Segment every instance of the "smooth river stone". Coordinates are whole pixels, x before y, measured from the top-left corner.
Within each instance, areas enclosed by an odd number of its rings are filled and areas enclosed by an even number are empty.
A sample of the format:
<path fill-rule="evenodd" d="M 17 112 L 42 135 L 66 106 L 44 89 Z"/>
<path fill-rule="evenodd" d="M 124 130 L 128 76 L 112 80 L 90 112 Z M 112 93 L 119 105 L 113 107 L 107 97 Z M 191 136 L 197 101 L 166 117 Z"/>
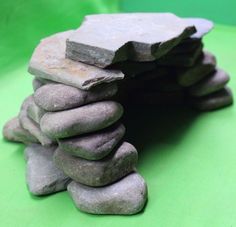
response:
<path fill-rule="evenodd" d="M 90 134 L 66 139 L 60 139 L 58 140 L 59 146 L 63 151 L 82 158 L 90 160 L 98 160 L 103 158 L 110 153 L 113 149 L 118 143 L 121 140 L 125 133 L 125 127 L 121 124 L 119 124 L 95 133 Z"/>
<path fill-rule="evenodd" d="M 192 35 L 196 30 L 194 26 L 189 26 L 189 23 L 171 13 L 124 13 L 120 14 L 108 14 L 92 15 L 86 16 L 84 21 L 80 27 L 76 31 L 71 34 L 67 40 L 66 49 L 66 56 L 70 59 L 83 62 L 103 68 L 115 63 L 128 60 L 135 61 L 152 61 L 164 55 L 184 39 Z"/>
<path fill-rule="evenodd" d="M 42 40 L 35 50 L 30 61 L 29 66 L 29 72 L 37 77 L 46 79 L 72 86 L 85 90 L 87 90 L 96 85 L 103 83 L 108 83 L 112 81 L 123 79 L 124 76 L 122 72 L 115 70 L 106 70 L 100 69 L 96 67 L 87 65 L 83 63 L 76 62 L 65 58 L 66 39 L 71 35 L 73 31 L 68 31 L 66 32 L 58 33 Z"/>
<path fill-rule="evenodd" d="M 182 70 L 178 70 L 177 72 L 178 76 L 178 82 L 181 86 L 186 87 L 190 86 L 197 83 L 199 81 L 205 77 L 210 73 L 214 71 L 216 66 L 216 57 L 208 52 L 204 52 L 204 53 L 196 63 L 193 67 Z"/>
<path fill-rule="evenodd" d="M 201 97 L 190 100 L 190 105 L 191 105 L 197 109 L 204 111 L 209 111 L 225 107 L 231 105 L 233 102 L 233 98 L 231 90 L 227 87 L 223 89 L 214 93 L 210 94 L 206 96 Z"/>
<path fill-rule="evenodd" d="M 146 203 L 148 194 L 147 186 L 143 178 L 139 174 L 134 172 L 125 177 L 118 181 L 110 185 L 102 187 L 90 187 L 73 181 L 68 185 L 67 189 L 73 200 L 77 208 L 85 212 L 95 214 L 118 214 L 129 215 L 137 213 L 141 211 L 144 207 Z"/>
<path fill-rule="evenodd" d="M 216 71 L 210 74 L 205 78 L 198 83 L 189 88 L 189 93 L 193 96 L 204 96 L 222 89 L 229 81 L 229 76 L 225 71 L 221 69 L 217 69 Z"/>
<path fill-rule="evenodd" d="M 69 109 L 93 102 L 107 99 L 115 95 L 118 89 L 116 84 L 106 84 L 95 87 L 90 90 L 86 91 L 70 86 L 62 84 L 48 84 L 37 90 L 34 94 L 34 99 L 36 104 L 42 108 L 47 111 L 57 111 Z"/>
<path fill-rule="evenodd" d="M 55 138 L 65 138 L 92 132 L 105 128 L 111 125 L 117 121 L 121 117 L 123 113 L 123 107 L 119 103 L 112 101 L 102 101 L 83 106 L 73 109 L 56 112 L 49 112 L 44 115 L 41 119 L 40 124 L 41 129 L 44 133 L 50 137 Z"/>
<path fill-rule="evenodd" d="M 186 22 L 190 24 L 189 25 L 195 26 L 197 31 L 197 32 L 192 35 L 191 38 L 194 39 L 201 39 L 201 38 L 212 30 L 214 26 L 213 22 L 209 20 L 202 18 L 185 18 Z"/>
<path fill-rule="evenodd" d="M 14 117 L 5 124 L 3 128 L 3 134 L 4 138 L 10 141 L 19 142 L 26 143 L 24 144 L 33 143 L 37 143 L 38 141 L 37 139 L 26 130 L 20 126 L 19 119 L 18 117 Z"/>
<path fill-rule="evenodd" d="M 202 53 L 203 45 L 201 45 L 191 52 L 179 54 L 174 54 L 171 52 L 168 54 L 157 60 L 157 65 L 167 66 L 174 67 L 192 67 L 196 62 Z"/>
<path fill-rule="evenodd" d="M 138 155 L 137 151 L 134 146 L 127 142 L 123 142 L 119 147 L 103 159 L 95 161 L 85 159 L 73 156 L 65 152 L 59 148 L 55 151 L 54 160 L 56 164 L 64 173 L 77 182 L 90 186 L 103 186 L 112 183 L 128 174 L 134 170 L 138 159 Z"/>
<path fill-rule="evenodd" d="M 44 110 L 37 105 L 36 105 L 34 100 L 32 98 L 32 102 L 29 105 L 27 111 L 29 117 L 37 123 L 39 124 L 42 117 L 46 112 L 44 111 L 46 110 Z"/>
<path fill-rule="evenodd" d="M 30 144 L 32 145 L 27 146 L 25 150 L 25 158 L 27 163 L 26 170 L 26 181 L 30 192 L 35 195 L 44 195 L 54 193 L 60 191 L 65 190 L 70 180 L 70 178 L 64 174 L 61 170 L 57 168 L 53 161 L 53 155 L 56 147 L 44 147 L 40 145 L 34 144 Z"/>
<path fill-rule="evenodd" d="M 19 115 L 19 120 L 20 124 L 23 128 L 27 130 L 44 146 L 48 146 L 54 143 L 55 141 L 50 138 L 42 132 L 38 124 L 28 117 L 28 107 L 32 104 L 33 100 L 33 96 L 28 96 L 24 101 L 21 107 L 21 109 Z"/>

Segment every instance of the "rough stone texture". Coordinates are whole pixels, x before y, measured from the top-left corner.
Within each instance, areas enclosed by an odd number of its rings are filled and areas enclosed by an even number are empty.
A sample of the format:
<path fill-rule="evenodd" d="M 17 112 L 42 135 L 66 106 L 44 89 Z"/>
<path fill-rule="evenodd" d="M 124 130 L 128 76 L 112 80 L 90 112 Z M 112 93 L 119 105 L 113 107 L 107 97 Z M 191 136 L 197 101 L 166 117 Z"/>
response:
<path fill-rule="evenodd" d="M 95 214 L 120 214 L 127 215 L 134 214 L 140 212 L 143 208 L 147 200 L 147 187 L 145 181 L 138 173 L 132 173 L 127 176 L 113 184 L 103 187 L 95 188 L 83 185 L 74 181 L 69 184 L 67 188 L 77 208 L 85 212 Z"/>
<path fill-rule="evenodd" d="M 33 96 L 28 96 L 24 101 L 21 107 L 21 109 L 19 115 L 19 120 L 20 124 L 23 128 L 27 130 L 44 146 L 48 146 L 56 142 L 44 134 L 42 132 L 38 124 L 28 117 L 28 107 L 32 104 L 33 100 Z"/>
<path fill-rule="evenodd" d="M 35 195 L 44 195 L 54 193 L 60 191 L 65 190 L 70 180 L 61 170 L 57 168 L 53 161 L 53 155 L 56 147 L 50 147 L 46 148 L 40 145 L 34 144 L 30 144 L 25 150 L 25 158 L 27 162 L 26 173 L 26 181 L 30 192 Z"/>
<path fill-rule="evenodd" d="M 206 96 L 201 97 L 193 99 L 190 100 L 190 104 L 197 109 L 204 111 L 208 111 L 217 109 L 225 107 L 231 105 L 233 102 L 233 97 L 230 89 L 226 87 L 226 88 Z"/>
<path fill-rule="evenodd" d="M 37 139 L 26 130 L 20 126 L 19 119 L 18 117 L 14 117 L 5 124 L 3 128 L 3 134 L 4 138 L 10 141 L 19 142 L 26 143 L 24 144 L 33 143 L 37 143 L 38 141 Z"/>
<path fill-rule="evenodd" d="M 206 19 L 200 18 L 185 18 L 186 22 L 188 22 L 190 26 L 191 25 L 195 26 L 197 30 L 197 32 L 192 35 L 191 38 L 196 39 L 200 39 L 209 32 L 213 29 L 214 25 L 212 21 Z"/>
<path fill-rule="evenodd" d="M 229 81 L 229 76 L 225 71 L 221 69 L 217 69 L 217 70 L 210 74 L 205 78 L 198 83 L 189 88 L 189 93 L 194 96 L 204 96 L 222 89 Z"/>
<path fill-rule="evenodd" d="M 192 67 L 196 62 L 202 53 L 203 45 L 201 45 L 191 52 L 179 54 L 174 54 L 171 52 L 168 54 L 157 60 L 157 65 L 160 65 L 172 67 Z"/>
<path fill-rule="evenodd" d="M 45 111 L 37 105 L 35 103 L 34 99 L 30 99 L 32 100 L 28 107 L 27 112 L 29 117 L 37 123 L 39 124 L 42 117 L 45 113 Z"/>
<path fill-rule="evenodd" d="M 118 143 L 121 140 L 125 133 L 125 127 L 121 124 L 119 124 L 95 133 L 90 134 L 71 138 L 58 140 L 59 146 L 63 151 L 82 158 L 92 160 L 98 160 L 103 158 L 110 153 L 113 149 Z"/>
<path fill-rule="evenodd" d="M 136 149 L 130 144 L 124 141 L 119 147 L 103 159 L 95 161 L 88 160 L 73 156 L 63 151 L 59 148 L 55 151 L 54 160 L 57 165 L 64 173 L 77 182 L 90 186 L 103 186 L 111 183 L 123 177 L 134 170 L 136 163 L 137 165 L 138 155 Z"/>
<path fill-rule="evenodd" d="M 107 82 L 123 79 L 124 75 L 120 71 L 112 70 L 103 70 L 96 67 L 73 61 L 65 58 L 65 52 L 66 40 L 72 31 L 65 32 L 59 33 L 44 39 L 40 43 L 35 50 L 29 64 L 29 72 L 35 76 L 54 81 L 86 90 L 96 85 Z"/>
<path fill-rule="evenodd" d="M 183 39 L 188 37 L 196 32 L 195 27 L 189 25 L 189 23 L 171 13 L 129 13 L 127 14 L 103 14 L 86 16 L 85 19 L 80 28 L 70 35 L 67 41 L 66 54 L 67 57 L 73 60 L 79 61 L 98 66 L 103 68 L 116 62 L 120 62 L 128 60 L 141 61 L 152 61 L 164 55 L 175 46 Z"/>
<path fill-rule="evenodd" d="M 42 108 L 47 111 L 57 111 L 69 109 L 73 108 L 78 107 L 85 104 L 97 101 L 104 100 L 111 97 L 116 94 L 117 90 L 117 84 L 111 84 L 101 85 L 91 89 L 92 90 L 86 91 L 71 86 L 60 84 L 47 84 L 35 92 L 34 97 L 35 103 Z"/>
<path fill-rule="evenodd" d="M 80 107 L 74 109 L 57 112 L 49 112 L 44 115 L 41 119 L 40 125 L 41 129 L 44 133 L 50 137 L 55 138 L 65 138 L 82 134 L 96 131 L 107 127 L 111 125 L 117 121 L 121 117 L 123 113 L 123 107 L 119 103 L 111 101 L 103 101 L 99 102 L 90 104 Z"/>
<path fill-rule="evenodd" d="M 180 70 L 177 72 L 178 76 L 178 83 L 182 86 L 187 87 L 192 85 L 196 83 L 202 79 L 210 73 L 214 71 L 216 66 L 216 59 L 213 55 L 208 52 L 204 52 L 203 56 L 201 57 L 200 58 L 193 67 L 187 69 L 181 70 Z"/>

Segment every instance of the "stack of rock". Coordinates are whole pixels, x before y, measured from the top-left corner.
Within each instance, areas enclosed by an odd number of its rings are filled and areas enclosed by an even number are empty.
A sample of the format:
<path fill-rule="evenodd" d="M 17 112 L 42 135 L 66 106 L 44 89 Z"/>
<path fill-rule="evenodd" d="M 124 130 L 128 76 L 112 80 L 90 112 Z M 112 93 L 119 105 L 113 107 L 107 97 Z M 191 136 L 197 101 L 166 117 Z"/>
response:
<path fill-rule="evenodd" d="M 137 172 L 136 167 L 138 155 L 134 146 L 124 140 L 125 128 L 122 124 L 123 106 L 119 103 L 147 103 L 158 104 L 171 101 L 177 98 L 186 101 L 199 109 L 206 110 L 219 108 L 232 103 L 232 95 L 225 85 L 230 78 L 223 70 L 216 68 L 215 56 L 203 51 L 202 36 L 212 29 L 212 23 L 203 19 L 182 19 L 172 14 L 166 13 L 137 13 L 132 14 L 91 15 L 86 17 L 85 21 L 78 30 L 59 33 L 42 40 L 34 52 L 29 65 L 29 72 L 36 77 L 33 80 L 34 94 L 26 98 L 22 105 L 19 115 L 8 122 L 3 129 L 3 133 L 6 139 L 27 144 L 25 155 L 27 162 L 26 180 L 30 192 L 36 195 L 44 195 L 67 189 L 78 208 L 83 211 L 98 214 L 133 214 L 142 210 L 147 200 L 147 187 L 144 180 Z"/>

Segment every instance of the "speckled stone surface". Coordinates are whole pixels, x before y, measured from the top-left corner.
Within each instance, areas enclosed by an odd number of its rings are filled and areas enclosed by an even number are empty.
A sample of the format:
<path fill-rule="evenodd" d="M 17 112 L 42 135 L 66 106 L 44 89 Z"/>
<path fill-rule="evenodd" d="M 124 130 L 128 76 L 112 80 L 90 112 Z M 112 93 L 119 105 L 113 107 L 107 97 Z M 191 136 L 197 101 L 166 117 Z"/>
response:
<path fill-rule="evenodd" d="M 95 65 L 103 68 L 117 62 L 121 62 L 126 60 L 141 61 L 152 61 L 164 55 L 175 46 L 183 39 L 188 37 L 196 31 L 194 26 L 189 26 L 189 23 L 173 14 L 169 13 L 125 13 L 121 14 L 103 14 L 86 16 L 84 21 L 80 27 L 73 33 L 69 37 L 67 41 L 66 54 L 67 57 L 73 60 L 84 62 L 91 65 Z"/>
<path fill-rule="evenodd" d="M 95 214 L 117 214 L 126 215 L 135 214 L 141 211 L 144 207 L 146 203 L 147 199 L 147 187 L 145 182 L 143 178 L 139 174 L 134 172 L 125 177 L 118 181 L 110 185 L 102 187 L 90 187 L 73 181 L 69 184 L 67 189 L 71 196 L 77 208 L 85 212 Z"/>
<path fill-rule="evenodd" d="M 69 109 L 73 108 L 93 102 L 101 100 L 105 100 L 115 95 L 117 91 L 117 85 L 112 83 L 110 84 L 106 84 L 98 86 L 87 91 L 82 90 L 74 87 L 57 83 L 59 84 L 47 84 L 37 90 L 34 94 L 34 99 L 36 104 L 42 108 L 47 111 L 57 111 Z"/>
<path fill-rule="evenodd" d="M 66 189 L 67 185 L 70 181 L 70 178 L 65 175 L 61 170 L 57 168 L 53 162 L 53 155 L 56 147 L 48 147 L 46 148 L 40 145 L 36 144 L 32 144 L 27 146 L 25 150 L 25 158 L 27 163 L 26 170 L 26 181 L 30 192 L 35 195 L 44 195 L 53 193 L 64 190 Z"/>
<path fill-rule="evenodd" d="M 37 77 L 39 77 L 50 80 L 62 83 L 76 87 L 86 90 L 96 85 L 107 82 L 123 79 L 124 75 L 120 71 L 114 70 L 103 70 L 96 67 L 73 61 L 65 58 L 65 54 L 66 40 L 68 36 L 72 34 L 72 31 L 68 31 L 66 32 L 58 33 L 42 40 L 35 50 L 31 58 L 29 65 L 29 72 Z"/>
<path fill-rule="evenodd" d="M 74 137 L 66 139 L 59 139 L 58 142 L 59 146 L 63 151 L 82 158 L 92 160 L 98 160 L 103 158 L 110 153 L 122 138 L 124 136 L 125 132 L 125 127 L 121 124 L 117 124 L 115 125 L 98 132 Z"/>
<path fill-rule="evenodd" d="M 40 123 L 40 127 L 43 132 L 50 137 L 55 138 L 65 138 L 69 137 L 83 134 L 96 131 L 107 127 L 111 125 L 117 121 L 121 117 L 123 113 L 123 107 L 119 103 L 112 101 L 102 101 L 83 106 L 73 109 L 56 112 L 49 112 L 44 115 L 41 119 Z"/>
<path fill-rule="evenodd" d="M 33 120 L 38 124 L 39 124 L 42 117 L 46 112 L 44 111 L 46 110 L 44 110 L 37 105 L 35 103 L 34 99 L 31 99 L 31 101 L 29 105 L 27 110 L 28 116 L 29 117 Z"/>
<path fill-rule="evenodd" d="M 77 182 L 90 186 L 103 186 L 111 183 L 123 177 L 134 170 L 135 166 L 137 163 L 138 155 L 136 150 L 134 146 L 127 142 L 123 142 L 120 146 L 107 156 L 100 160 L 94 161 L 88 160 L 73 156 L 65 152 L 59 148 L 55 151 L 54 160 L 56 164 L 64 173 Z"/>

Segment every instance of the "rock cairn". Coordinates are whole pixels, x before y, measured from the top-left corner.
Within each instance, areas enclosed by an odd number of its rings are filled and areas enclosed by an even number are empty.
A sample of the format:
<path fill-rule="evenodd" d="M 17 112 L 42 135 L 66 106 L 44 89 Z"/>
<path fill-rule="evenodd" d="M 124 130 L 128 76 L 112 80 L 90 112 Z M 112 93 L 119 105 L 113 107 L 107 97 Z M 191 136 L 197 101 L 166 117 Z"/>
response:
<path fill-rule="evenodd" d="M 147 200 L 147 187 L 143 178 L 137 173 L 136 166 L 138 158 L 137 149 L 124 139 L 125 128 L 122 122 L 123 108 L 120 103 L 133 104 L 155 104 L 178 103 L 188 104 L 200 110 L 212 110 L 232 104 L 232 96 L 229 88 L 225 87 L 229 79 L 227 73 L 217 67 L 215 57 L 203 49 L 202 37 L 213 28 L 212 22 L 204 19 L 191 18 L 183 19 L 169 13 L 135 13 L 131 14 L 112 14 L 87 16 L 79 29 L 58 33 L 42 40 L 35 50 L 29 64 L 29 72 L 34 75 L 33 84 L 34 93 L 24 100 L 19 115 L 7 122 L 3 130 L 4 138 L 13 141 L 26 143 L 25 156 L 27 164 L 26 179 L 29 190 L 33 195 L 44 195 L 67 189 L 77 207 L 83 211 L 96 214 L 135 214 L 142 210 Z"/>

